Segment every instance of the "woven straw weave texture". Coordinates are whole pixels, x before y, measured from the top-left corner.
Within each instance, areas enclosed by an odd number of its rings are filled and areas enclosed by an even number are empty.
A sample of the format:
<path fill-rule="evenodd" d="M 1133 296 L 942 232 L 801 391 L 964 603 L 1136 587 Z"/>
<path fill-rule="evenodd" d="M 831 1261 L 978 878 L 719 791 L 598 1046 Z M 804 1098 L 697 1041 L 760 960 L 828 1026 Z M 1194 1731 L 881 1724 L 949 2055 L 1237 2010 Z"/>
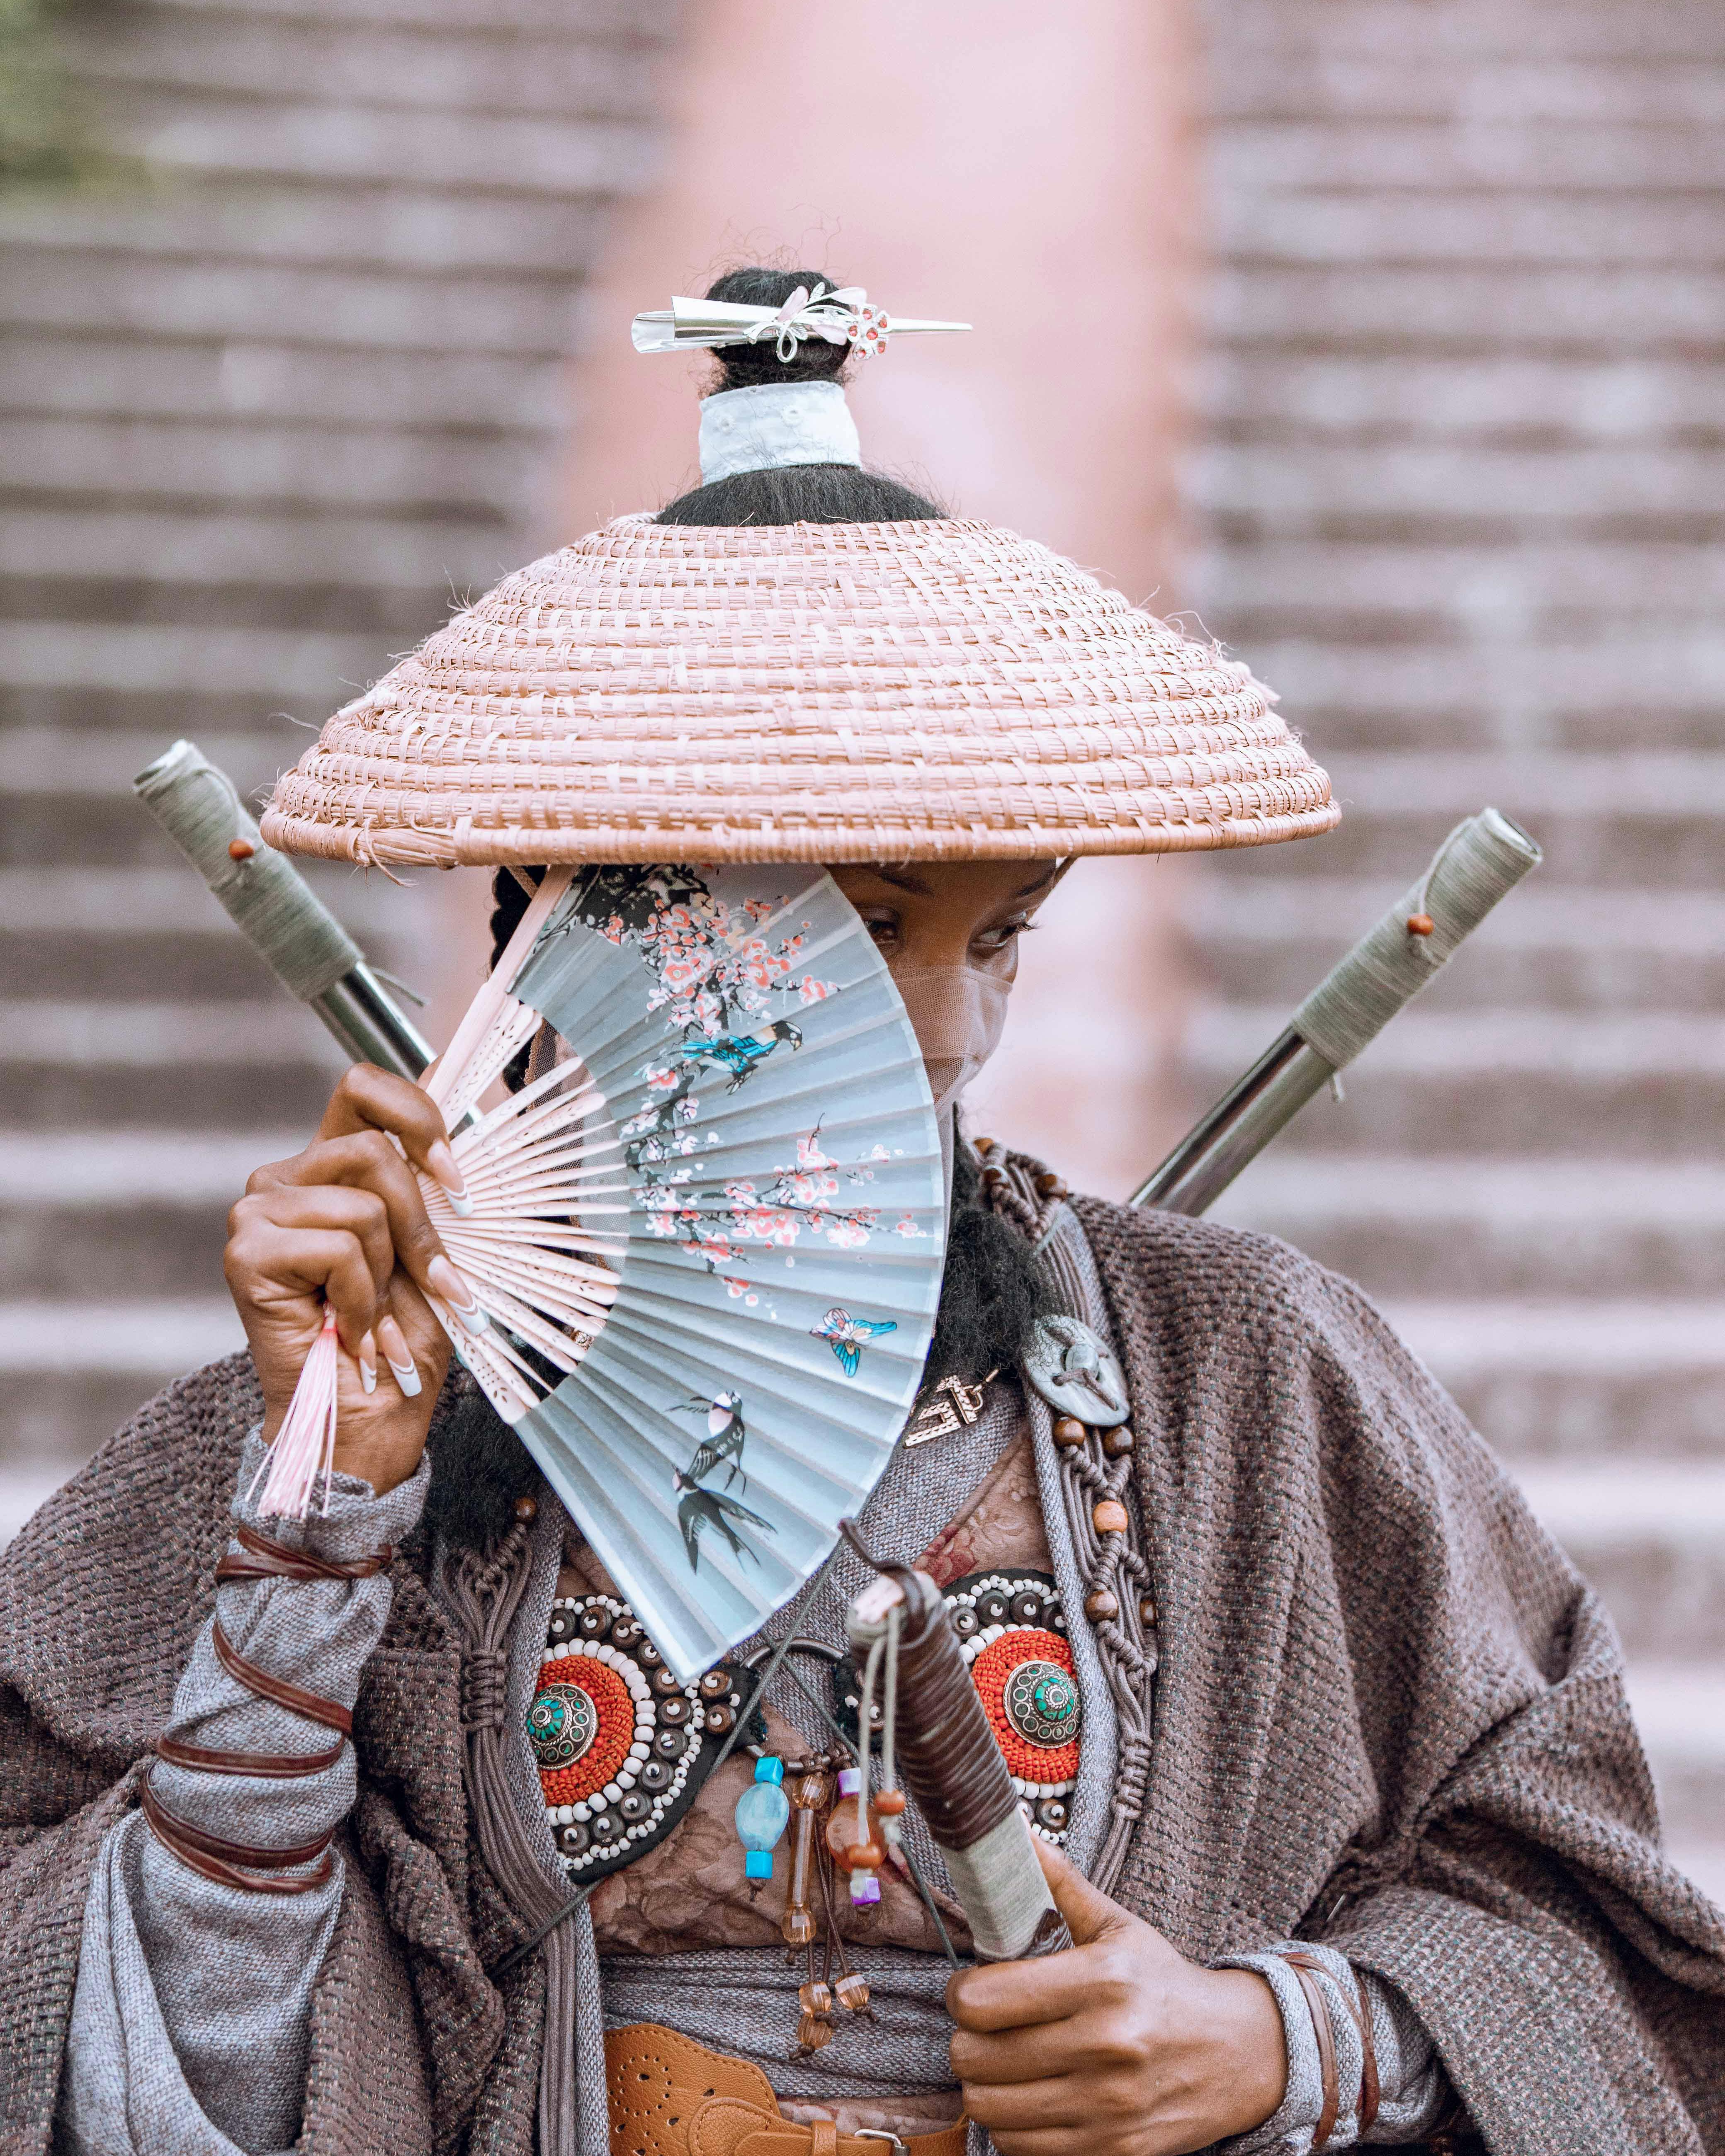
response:
<path fill-rule="evenodd" d="M 981 522 L 957 521 L 731 528 L 670 527 L 626 516 L 511 575 L 326 723 L 318 742 L 278 784 L 263 833 L 283 850 L 389 864 L 980 859 L 1197 850 L 1262 844 L 1328 831 L 1340 819 L 1326 778 L 1274 711 L 1271 693 L 1216 647 L 1187 639 L 1045 547 Z"/>

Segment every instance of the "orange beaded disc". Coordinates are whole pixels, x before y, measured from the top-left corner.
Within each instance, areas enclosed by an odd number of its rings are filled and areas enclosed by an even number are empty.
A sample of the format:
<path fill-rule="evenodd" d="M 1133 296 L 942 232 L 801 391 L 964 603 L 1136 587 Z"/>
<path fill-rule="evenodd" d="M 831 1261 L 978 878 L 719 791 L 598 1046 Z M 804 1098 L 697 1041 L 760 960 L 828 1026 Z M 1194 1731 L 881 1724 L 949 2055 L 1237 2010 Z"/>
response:
<path fill-rule="evenodd" d="M 1022 1732 L 1009 1707 L 1008 1690 L 1014 1672 L 1027 1664 L 1050 1665 L 1068 1680 L 1076 1699 L 1076 1673 L 1070 1647 L 1059 1634 L 1040 1627 L 1014 1628 L 991 1642 L 971 1663 L 971 1674 L 993 1731 L 1014 1776 L 1041 1785 L 1070 1782 L 1077 1775 L 1080 1748 L 1077 1735 L 1055 1745 L 1035 1742 Z"/>
<path fill-rule="evenodd" d="M 606 1786 L 628 1759 L 635 1733 L 634 1702 L 622 1677 L 603 1662 L 587 1656 L 571 1656 L 542 1666 L 539 1679 L 540 1694 L 558 1686 L 572 1687 L 590 1699 L 598 1723 L 591 1742 L 581 1757 L 568 1767 L 540 1770 L 540 1779 L 547 1804 L 578 1804 Z"/>

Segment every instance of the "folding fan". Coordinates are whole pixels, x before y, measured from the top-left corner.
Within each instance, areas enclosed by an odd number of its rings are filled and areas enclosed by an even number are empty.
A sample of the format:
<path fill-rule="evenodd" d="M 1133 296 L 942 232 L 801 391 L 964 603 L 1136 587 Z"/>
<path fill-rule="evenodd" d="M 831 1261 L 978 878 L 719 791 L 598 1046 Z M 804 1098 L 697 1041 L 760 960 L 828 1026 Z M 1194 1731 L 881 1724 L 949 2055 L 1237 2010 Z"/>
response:
<path fill-rule="evenodd" d="M 858 915 L 824 872 L 784 866 L 553 870 L 427 1084 L 450 1127 L 471 1210 L 459 1214 L 439 1184 L 420 1178 L 429 1217 L 490 1321 L 477 1332 L 446 1304 L 432 1306 L 463 1361 L 534 1455 L 670 1666 L 685 1681 L 753 1631 L 814 1573 L 883 1471 L 919 1387 L 939 1294 L 946 1227 L 938 1137 L 916 1036 L 886 967 Z M 485 1102 L 543 1022 L 555 1029 L 562 1059 L 491 1106 Z M 270 1509 L 305 1508 L 318 1460 L 293 1478 L 283 1430 Z"/>

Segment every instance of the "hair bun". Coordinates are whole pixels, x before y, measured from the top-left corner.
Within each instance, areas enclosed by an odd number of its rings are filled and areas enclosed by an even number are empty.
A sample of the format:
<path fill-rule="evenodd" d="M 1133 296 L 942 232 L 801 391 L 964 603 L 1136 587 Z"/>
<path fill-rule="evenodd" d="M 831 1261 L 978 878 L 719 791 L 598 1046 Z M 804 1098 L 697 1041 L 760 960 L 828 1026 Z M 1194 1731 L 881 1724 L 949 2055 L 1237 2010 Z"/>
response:
<path fill-rule="evenodd" d="M 854 352 L 850 343 L 832 344 L 814 336 L 801 340 L 792 360 L 781 362 L 772 338 L 764 338 L 757 344 L 726 346 L 713 352 L 721 375 L 717 388 L 726 390 L 758 385 L 841 379 Z M 708 299 L 736 305 L 782 307 L 799 287 L 811 293 L 822 283 L 831 288 L 841 280 L 806 269 L 787 271 L 751 266 L 735 269 L 717 280 L 703 295 Z"/>

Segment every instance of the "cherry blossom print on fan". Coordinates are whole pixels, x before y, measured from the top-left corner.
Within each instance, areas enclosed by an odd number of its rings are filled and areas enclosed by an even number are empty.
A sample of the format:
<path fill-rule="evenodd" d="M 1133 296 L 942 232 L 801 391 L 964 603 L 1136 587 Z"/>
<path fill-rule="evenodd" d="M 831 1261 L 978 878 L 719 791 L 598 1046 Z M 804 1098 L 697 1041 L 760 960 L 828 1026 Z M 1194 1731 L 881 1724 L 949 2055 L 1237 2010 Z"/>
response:
<path fill-rule="evenodd" d="M 506 955 L 427 1085 L 449 1121 L 472 1210 L 459 1216 L 441 1188 L 421 1179 L 434 1224 L 479 1298 L 481 1317 L 439 1306 L 439 1321 L 493 1403 L 534 1454 L 672 1674 L 688 1683 L 753 1631 L 814 1573 L 884 1469 L 914 1400 L 932 1329 L 945 1249 L 942 1166 L 930 1096 L 913 1029 L 873 939 L 829 877 L 806 866 L 562 869 L 547 876 Z M 557 1035 L 557 1060 L 511 1096 L 496 1081 L 543 1024 Z"/>

